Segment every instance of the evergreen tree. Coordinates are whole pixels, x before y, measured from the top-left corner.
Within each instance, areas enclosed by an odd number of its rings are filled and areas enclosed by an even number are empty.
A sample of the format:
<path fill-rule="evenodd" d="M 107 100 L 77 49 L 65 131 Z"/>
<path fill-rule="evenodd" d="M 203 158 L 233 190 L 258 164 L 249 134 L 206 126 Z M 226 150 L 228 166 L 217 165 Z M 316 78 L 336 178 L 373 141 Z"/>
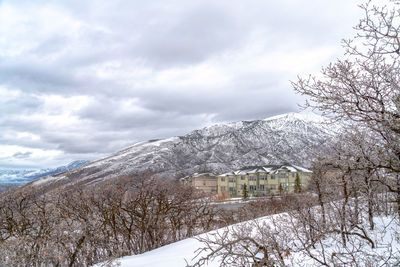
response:
<path fill-rule="evenodd" d="M 244 200 L 248 199 L 249 195 L 249 192 L 247 188 L 247 184 L 244 184 L 243 187 L 243 198 Z"/>
<path fill-rule="evenodd" d="M 300 193 L 302 189 L 301 186 L 300 178 L 298 173 L 296 173 L 295 183 L 294 188 L 294 192 L 296 193 Z"/>
<path fill-rule="evenodd" d="M 281 195 L 282 195 L 284 189 L 283 188 L 282 184 L 280 183 L 278 188 L 280 196 Z"/>

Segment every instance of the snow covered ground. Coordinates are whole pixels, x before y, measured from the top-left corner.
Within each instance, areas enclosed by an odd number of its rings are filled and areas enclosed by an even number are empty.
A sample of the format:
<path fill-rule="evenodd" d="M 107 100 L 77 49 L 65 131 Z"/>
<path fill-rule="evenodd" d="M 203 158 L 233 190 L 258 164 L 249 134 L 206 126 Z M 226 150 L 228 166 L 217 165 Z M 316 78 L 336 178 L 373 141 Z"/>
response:
<path fill-rule="evenodd" d="M 308 250 L 316 257 L 320 257 L 321 245 L 324 249 L 327 256 L 338 253 L 346 253 L 354 249 L 358 251 L 352 251 L 358 259 L 369 260 L 374 267 L 378 263 L 383 263 L 391 257 L 389 266 L 393 266 L 393 262 L 399 261 L 400 251 L 400 242 L 399 237 L 400 229 L 399 222 L 391 217 L 379 216 L 374 219 L 376 226 L 375 231 L 369 231 L 368 234 L 375 243 L 376 249 L 371 249 L 367 242 L 355 240 L 352 245 L 344 249 L 340 243 L 340 234 L 328 234 L 325 239 L 313 249 Z M 205 245 L 195 238 L 189 238 L 142 254 L 124 257 L 117 260 L 114 263 L 122 267 L 129 267 L 133 266 L 138 267 L 185 267 L 196 262 L 199 258 L 194 259 L 197 250 Z M 249 235 L 260 235 L 257 231 L 253 231 L 257 226 L 264 225 L 272 225 L 278 223 L 279 232 L 277 235 L 281 235 L 287 237 L 290 241 L 287 244 L 294 247 L 297 241 L 290 240 L 295 235 L 283 229 L 290 229 L 289 225 L 285 225 L 289 217 L 287 213 L 283 213 L 245 222 L 223 228 L 198 236 L 199 237 L 211 236 L 216 233 L 222 233 L 229 229 L 231 234 L 234 230 L 245 231 L 250 228 Z M 285 262 L 290 266 L 321 266 L 317 262 L 311 259 L 305 252 L 294 250 L 285 255 Z M 220 266 L 220 254 L 203 266 L 209 267 Z M 208 252 L 202 252 L 201 256 L 205 256 Z M 380 267 L 386 264 L 379 264 Z M 360 248 L 364 252 L 359 252 Z"/>
<path fill-rule="evenodd" d="M 193 238 L 182 240 L 172 244 L 164 246 L 159 248 L 142 254 L 131 256 L 123 257 L 115 263 L 119 262 L 121 267 L 164 267 L 186 267 L 187 265 L 185 258 L 189 263 L 194 256 L 196 249 L 201 246 L 201 242 Z M 220 265 L 215 261 L 206 266 L 214 267 L 218 267 Z"/>

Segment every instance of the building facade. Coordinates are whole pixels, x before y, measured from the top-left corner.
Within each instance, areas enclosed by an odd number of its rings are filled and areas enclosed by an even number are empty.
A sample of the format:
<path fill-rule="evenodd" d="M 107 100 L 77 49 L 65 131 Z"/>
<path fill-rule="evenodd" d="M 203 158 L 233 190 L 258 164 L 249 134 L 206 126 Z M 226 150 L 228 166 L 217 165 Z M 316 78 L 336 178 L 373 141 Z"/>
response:
<path fill-rule="evenodd" d="M 195 174 L 188 176 L 185 177 L 180 179 L 181 183 L 186 184 L 193 186 L 197 189 L 204 191 L 206 193 L 215 194 L 216 196 L 218 189 L 218 177 L 213 173 L 195 173 Z"/>
<path fill-rule="evenodd" d="M 289 164 L 284 164 L 282 165 L 273 165 L 259 166 L 245 167 L 241 169 L 223 174 L 218 175 L 218 194 L 228 194 L 233 197 L 238 196 L 243 196 L 245 188 L 250 196 L 262 196 L 279 194 L 285 192 L 290 193 L 295 191 L 296 183 L 296 178 L 298 177 L 301 188 L 306 188 L 311 178 L 312 173 L 310 170 L 297 166 Z"/>

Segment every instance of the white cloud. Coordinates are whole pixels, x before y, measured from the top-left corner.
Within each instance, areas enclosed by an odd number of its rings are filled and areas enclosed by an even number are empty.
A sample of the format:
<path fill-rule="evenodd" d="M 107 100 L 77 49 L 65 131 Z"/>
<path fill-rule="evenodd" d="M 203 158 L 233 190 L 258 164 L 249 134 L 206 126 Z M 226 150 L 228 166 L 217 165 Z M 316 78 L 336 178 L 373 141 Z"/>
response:
<path fill-rule="evenodd" d="M 51 165 L 56 165 L 61 163 L 53 159 L 62 154 L 62 151 L 52 150 L 45 150 L 41 149 L 27 148 L 22 146 L 14 145 L 0 145 L 0 166 L 12 167 L 17 168 L 21 166 L 29 168 L 37 168 L 38 162 L 43 161 L 47 162 Z"/>
<path fill-rule="evenodd" d="M 294 94 L 288 81 L 303 73 L 317 72 L 321 66 L 340 55 L 340 38 L 351 37 L 351 28 L 357 21 L 358 11 L 354 2 L 345 0 L 297 1 L 293 0 L 275 1 L 191 1 L 173 0 L 154 2 L 115 0 L 117 1 L 17 1 L 5 0 L 0 3 L 0 109 L 0 148 L 3 152 L 0 162 L 0 166 L 27 166 L 48 167 L 63 164 L 75 159 L 100 157 L 138 141 L 184 134 L 192 130 L 215 122 L 257 119 L 282 112 L 295 111 L 302 98 Z"/>

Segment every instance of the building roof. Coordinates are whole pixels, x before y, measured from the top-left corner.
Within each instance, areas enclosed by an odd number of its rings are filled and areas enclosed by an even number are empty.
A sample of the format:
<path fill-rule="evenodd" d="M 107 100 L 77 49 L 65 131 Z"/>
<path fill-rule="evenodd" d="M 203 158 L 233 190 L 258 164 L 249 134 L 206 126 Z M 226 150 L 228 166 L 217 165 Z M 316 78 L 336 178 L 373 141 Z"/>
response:
<path fill-rule="evenodd" d="M 208 178 L 208 177 L 212 178 L 218 176 L 214 173 L 207 172 L 203 173 L 195 173 L 191 175 L 187 176 L 184 177 L 179 180 L 186 180 L 194 178 L 201 178 L 199 177 Z"/>
<path fill-rule="evenodd" d="M 311 171 L 305 168 L 294 165 L 288 163 L 284 163 L 284 164 L 275 165 L 253 166 L 246 166 L 239 169 L 240 170 L 233 171 L 219 175 L 220 176 L 241 175 L 260 173 L 264 173 L 275 174 L 279 172 L 280 171 L 285 170 L 291 172 L 304 172 L 311 173 Z"/>
<path fill-rule="evenodd" d="M 216 174 L 208 172 L 204 172 L 206 173 L 195 173 L 192 175 L 190 176 L 195 177 L 212 177 L 216 176 Z"/>

